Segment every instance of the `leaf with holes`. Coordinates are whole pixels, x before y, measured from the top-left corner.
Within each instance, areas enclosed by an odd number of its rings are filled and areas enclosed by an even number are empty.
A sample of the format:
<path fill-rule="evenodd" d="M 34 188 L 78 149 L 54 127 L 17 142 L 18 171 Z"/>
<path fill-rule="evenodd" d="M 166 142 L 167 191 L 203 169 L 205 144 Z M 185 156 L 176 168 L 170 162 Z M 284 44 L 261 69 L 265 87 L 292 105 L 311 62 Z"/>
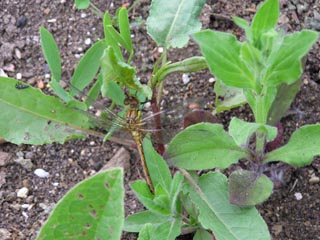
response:
<path fill-rule="evenodd" d="M 120 239 L 124 217 L 124 212 L 123 199 L 124 195 L 123 178 L 123 169 L 113 169 L 108 171 L 97 174 L 81 182 L 68 192 L 58 203 L 39 233 L 37 240 L 50 239 L 104 239 L 113 240 Z"/>
<path fill-rule="evenodd" d="M 21 88 L 21 83 L 15 79 L 0 77 L 0 106 L 2 118 L 0 122 L 0 136 L 10 142 L 17 144 L 25 143 L 26 144 L 42 144 L 56 142 L 64 143 L 68 139 L 85 137 L 81 130 L 89 129 L 89 123 L 88 116 L 64 104 L 57 98 L 43 94 L 40 90 L 24 85 L 26 87 Z M 74 130 L 76 129 L 81 131 Z"/>

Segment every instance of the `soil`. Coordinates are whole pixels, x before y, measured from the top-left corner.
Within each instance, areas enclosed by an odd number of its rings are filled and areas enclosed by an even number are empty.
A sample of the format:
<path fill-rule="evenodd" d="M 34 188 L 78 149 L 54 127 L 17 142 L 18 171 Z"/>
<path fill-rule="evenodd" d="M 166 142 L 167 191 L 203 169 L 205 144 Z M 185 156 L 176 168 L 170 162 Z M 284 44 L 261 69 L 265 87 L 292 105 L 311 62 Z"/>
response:
<path fill-rule="evenodd" d="M 75 184 L 102 168 L 122 146 L 109 142 L 104 144 L 100 138 L 90 137 L 84 140 L 76 140 L 63 144 L 50 144 L 41 146 L 17 145 L 5 143 L 0 146 L 0 239 L 35 239 L 36 235 L 55 203 Z M 48 71 L 40 47 L 38 27 L 44 26 L 53 34 L 59 46 L 63 61 L 63 79 L 69 79 L 79 58 L 92 43 L 102 36 L 101 19 L 89 10 L 77 11 L 71 0 L 19 0 L 0 0 L 0 67 L 11 77 L 18 78 L 22 76 L 21 80 L 36 87 L 43 87 L 43 91 L 50 93 L 47 75 Z M 271 197 L 258 208 L 267 224 L 274 240 L 295 239 L 313 240 L 320 239 L 320 159 L 316 158 L 311 165 L 301 168 L 290 167 L 278 172 L 278 186 Z M 301 90 L 292 105 L 293 114 L 287 116 L 281 120 L 284 130 L 283 144 L 287 141 L 293 131 L 302 125 L 320 122 L 320 50 L 318 41 L 309 54 L 302 80 Z M 240 38 L 245 34 L 229 20 L 235 15 L 250 20 L 254 14 L 257 6 L 261 1 L 248 0 L 242 1 L 208 0 L 200 19 L 204 27 L 234 33 Z M 129 14 L 133 24 L 132 30 L 136 53 L 135 61 L 141 81 L 146 81 L 150 73 L 157 53 L 155 44 L 146 33 L 143 21 L 147 18 L 150 2 L 144 0 Z M 191 82 L 184 84 L 180 75 L 169 76 L 164 89 L 164 104 L 174 105 L 186 98 L 200 97 L 210 104 L 214 98 L 210 72 L 202 71 L 188 76 Z M 306 28 L 320 31 L 320 0 L 281 0 L 281 9 L 280 24 L 285 25 L 288 32 L 298 31 Z M 126 193 L 125 207 L 126 214 L 130 214 L 142 208 L 129 188 L 129 183 L 142 176 L 136 152 L 130 149 L 130 167 L 125 167 L 126 175 L 125 179 Z M 173 61 L 200 54 L 197 46 L 191 42 L 187 48 L 169 51 L 169 59 Z M 241 107 L 233 111 L 219 115 L 219 119 L 226 124 L 233 115 L 243 119 L 252 119 L 252 115 L 247 107 Z M 93 2 L 102 10 L 108 10 L 112 13 L 122 4 L 132 1 L 108 1 L 98 0 Z M 39 178 L 32 172 L 39 167 L 49 172 L 49 178 Z M 18 198 L 16 192 L 24 186 L 30 190 L 25 198 Z M 122 239 L 137 239 L 137 234 L 124 234 Z"/>

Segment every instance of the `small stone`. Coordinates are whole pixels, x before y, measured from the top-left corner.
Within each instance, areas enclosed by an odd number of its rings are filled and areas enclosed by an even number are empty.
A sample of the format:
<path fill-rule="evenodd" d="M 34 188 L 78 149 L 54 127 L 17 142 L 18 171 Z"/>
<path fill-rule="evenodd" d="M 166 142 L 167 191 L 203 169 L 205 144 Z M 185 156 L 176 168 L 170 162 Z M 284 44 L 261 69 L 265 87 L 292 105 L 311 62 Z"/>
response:
<path fill-rule="evenodd" d="M 81 13 L 81 18 L 86 18 L 87 16 L 87 14 L 85 13 Z"/>
<path fill-rule="evenodd" d="M 89 38 L 88 37 L 85 41 L 85 42 L 86 45 L 90 45 L 91 43 L 91 39 Z"/>
<path fill-rule="evenodd" d="M 211 77 L 210 79 L 209 77 L 209 83 L 214 83 L 215 82 L 215 78 Z"/>
<path fill-rule="evenodd" d="M 4 70 L 2 69 L 0 69 L 0 77 L 8 77 L 8 75 L 4 72 L 5 68 Z M 6 70 L 6 71 L 7 71 L 8 70 Z"/>
<path fill-rule="evenodd" d="M 22 198 L 26 198 L 28 195 L 29 189 L 25 187 L 23 187 L 17 191 L 17 197 Z"/>
<path fill-rule="evenodd" d="M 309 183 L 316 184 L 314 183 L 319 183 L 320 182 L 320 178 L 316 176 L 312 176 L 309 180 Z"/>
<path fill-rule="evenodd" d="M 25 16 L 20 16 L 17 20 L 16 22 L 16 26 L 19 28 L 24 28 L 22 27 L 26 26 L 27 22 L 27 18 Z"/>
<path fill-rule="evenodd" d="M 45 15 L 48 15 L 50 12 L 51 11 L 50 8 L 45 8 L 43 11 Z"/>
<path fill-rule="evenodd" d="M 188 74 L 182 74 L 182 80 L 183 84 L 186 84 L 190 82 L 190 79 Z"/>
<path fill-rule="evenodd" d="M 32 167 L 33 169 L 33 164 L 31 160 L 32 159 L 26 159 L 22 157 L 17 157 L 19 158 L 13 161 L 19 164 L 24 168 L 29 171 L 31 171 Z"/>
<path fill-rule="evenodd" d="M 163 47 L 159 47 L 158 50 L 159 53 L 163 53 L 164 50 Z"/>
<path fill-rule="evenodd" d="M 47 22 L 50 23 L 54 23 L 58 20 L 56 19 L 48 19 Z"/>
<path fill-rule="evenodd" d="M 45 178 L 49 177 L 49 173 L 47 172 L 43 169 L 38 168 L 38 170 L 37 168 L 34 172 L 34 174 L 41 178 Z"/>
<path fill-rule="evenodd" d="M 11 234 L 7 229 L 3 228 L 0 228 L 0 239 L 6 240 L 13 239 L 11 238 Z"/>
<path fill-rule="evenodd" d="M 16 79 L 19 80 L 23 79 L 22 78 L 22 74 L 21 73 L 17 73 L 16 75 Z"/>
<path fill-rule="evenodd" d="M 300 192 L 296 192 L 294 195 L 297 201 L 298 199 L 298 201 L 301 200 L 303 198 L 302 194 Z"/>
<path fill-rule="evenodd" d="M 21 52 L 18 48 L 15 48 L 15 51 L 14 49 L 16 57 L 19 59 L 23 58 L 22 57 Z"/>
<path fill-rule="evenodd" d="M 9 153 L 0 151 L 0 166 L 5 166 L 10 161 L 11 157 L 11 155 Z"/>
<path fill-rule="evenodd" d="M 9 192 L 11 193 L 7 193 L 9 194 L 7 195 L 5 200 L 8 202 L 12 202 L 16 200 L 16 196 L 17 197 L 15 192 Z"/>

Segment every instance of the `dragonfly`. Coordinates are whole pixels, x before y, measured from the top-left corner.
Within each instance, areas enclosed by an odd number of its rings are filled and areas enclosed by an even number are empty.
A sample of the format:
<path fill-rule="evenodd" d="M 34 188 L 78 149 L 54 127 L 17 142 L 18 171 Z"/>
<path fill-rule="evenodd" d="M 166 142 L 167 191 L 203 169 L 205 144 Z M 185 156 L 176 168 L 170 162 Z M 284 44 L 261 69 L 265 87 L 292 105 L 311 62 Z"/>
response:
<path fill-rule="evenodd" d="M 101 116 L 97 116 L 89 112 L 76 108 L 76 110 L 81 111 L 89 117 L 90 125 L 94 128 L 107 132 L 108 140 L 118 143 L 133 146 L 132 142 L 115 136 L 110 134 L 115 129 L 123 129 L 130 134 L 134 144 L 138 152 L 141 163 L 143 174 L 151 192 L 154 192 L 154 187 L 151 180 L 144 153 L 142 143 L 144 135 L 148 133 L 161 135 L 161 130 L 159 126 L 152 125 L 152 121 L 164 113 L 164 111 L 160 111 L 143 116 L 143 110 L 142 106 L 145 104 L 139 101 L 136 95 L 131 95 L 127 93 L 124 100 L 125 112 L 122 116 L 104 106 L 100 103 L 92 99 L 83 92 L 68 82 L 65 82 L 71 89 L 86 100 L 88 104 L 96 108 L 102 110 Z M 106 135 L 94 130 L 82 130 L 91 135 L 105 138 Z M 167 115 L 175 112 L 172 110 L 166 112 Z M 163 144 L 160 140 L 158 144 Z M 159 140 L 162 137 L 158 137 Z"/>
<path fill-rule="evenodd" d="M 82 110 L 78 109 L 88 115 L 93 126 L 110 133 L 114 128 L 123 129 L 130 133 L 139 155 L 144 177 L 151 191 L 154 192 L 154 187 L 151 180 L 144 153 L 142 143 L 143 138 L 145 134 L 149 133 L 156 136 L 156 142 L 158 145 L 158 152 L 163 153 L 164 151 L 164 144 L 163 135 L 169 135 L 168 139 L 173 135 L 189 125 L 198 122 L 215 122 L 215 119 L 211 118 L 213 115 L 203 111 L 186 115 L 186 117 L 180 112 L 183 112 L 181 108 L 176 107 L 167 111 L 162 111 L 156 106 L 152 105 L 152 113 L 147 114 L 143 114 L 143 107 L 144 103 L 141 103 L 135 95 L 126 94 L 126 98 L 124 100 L 124 105 L 126 106 L 124 116 L 120 116 L 113 111 L 105 107 L 92 99 L 82 91 L 78 89 L 70 83 L 65 83 L 81 96 L 91 105 L 98 109 L 103 109 L 104 115 L 99 117 Z M 129 140 L 125 140 L 112 136 L 108 139 L 121 144 L 130 144 Z M 164 116 L 168 123 L 169 121 L 170 135 L 161 125 Z M 94 131 L 87 131 L 87 133 L 101 137 L 101 133 Z M 187 108 L 193 108 L 191 104 Z M 183 107 L 184 111 L 186 107 Z"/>

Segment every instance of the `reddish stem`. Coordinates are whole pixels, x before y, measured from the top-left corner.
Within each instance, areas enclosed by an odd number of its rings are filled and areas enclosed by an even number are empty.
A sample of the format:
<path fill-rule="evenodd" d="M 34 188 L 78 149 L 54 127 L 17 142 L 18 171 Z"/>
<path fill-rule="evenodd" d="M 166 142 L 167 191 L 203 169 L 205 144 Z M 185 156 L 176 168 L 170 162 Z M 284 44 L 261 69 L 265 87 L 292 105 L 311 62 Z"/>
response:
<path fill-rule="evenodd" d="M 163 143 L 163 138 L 161 130 L 162 129 L 161 124 L 161 118 L 159 112 L 160 112 L 160 108 L 158 104 L 157 103 L 157 93 L 155 89 L 153 92 L 153 95 L 151 101 L 151 106 L 152 110 L 154 117 L 153 115 L 156 130 L 155 132 L 155 136 L 157 144 L 156 148 L 157 152 L 161 155 L 163 155 L 165 151 L 165 147 Z"/>

